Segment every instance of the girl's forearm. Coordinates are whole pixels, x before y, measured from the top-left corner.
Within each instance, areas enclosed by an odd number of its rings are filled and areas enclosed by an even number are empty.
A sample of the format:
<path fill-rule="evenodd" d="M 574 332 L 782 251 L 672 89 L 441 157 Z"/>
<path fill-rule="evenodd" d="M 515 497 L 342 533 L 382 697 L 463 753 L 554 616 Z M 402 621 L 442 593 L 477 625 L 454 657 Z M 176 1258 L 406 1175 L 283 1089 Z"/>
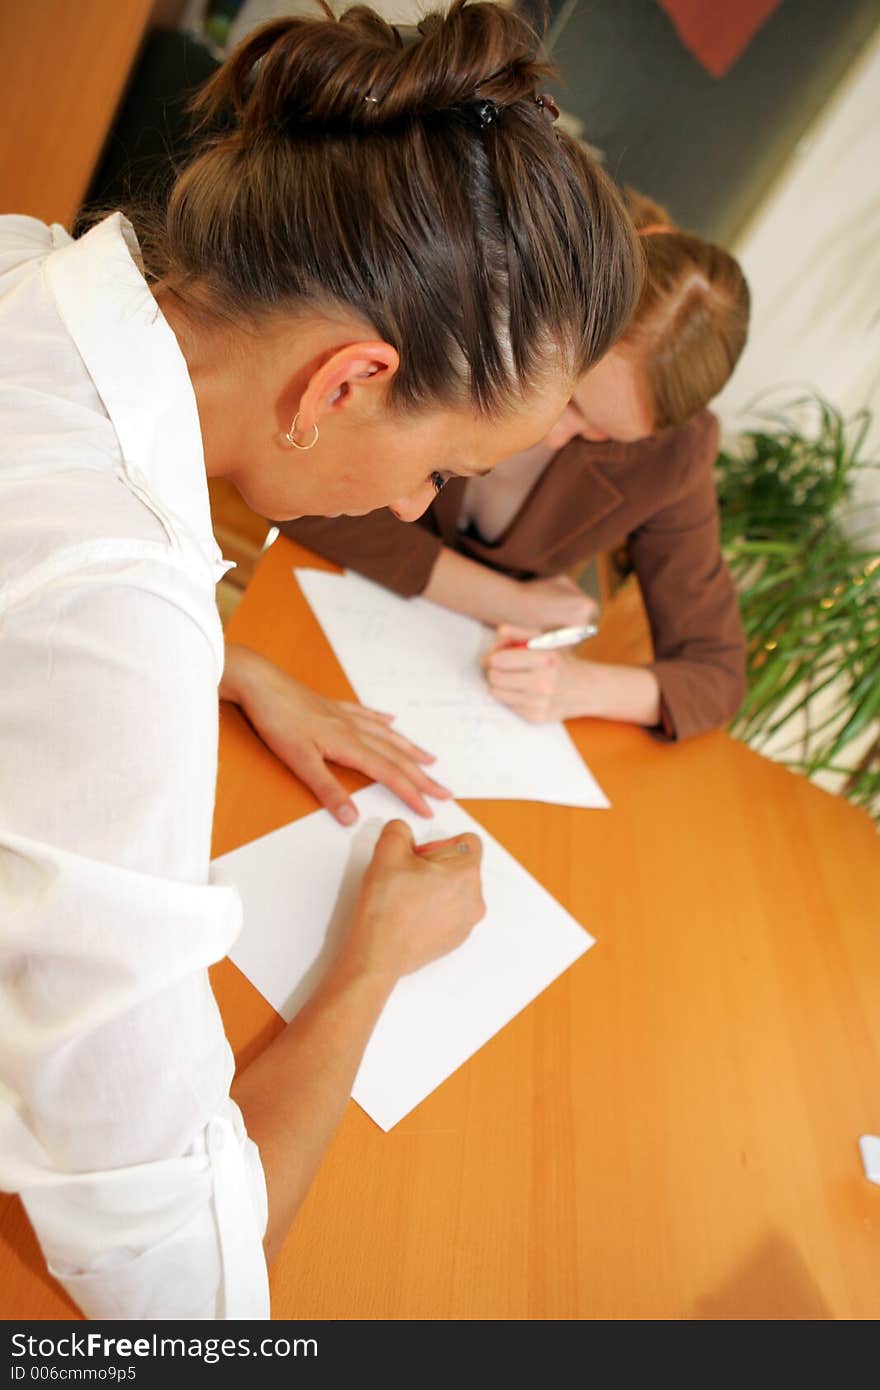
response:
<path fill-rule="evenodd" d="M 576 674 L 576 701 L 578 715 L 616 720 L 652 727 L 661 723 L 661 695 L 659 683 L 653 671 L 646 667 L 608 664 L 600 662 L 578 661 L 574 668 Z"/>
<path fill-rule="evenodd" d="M 423 593 L 424 597 L 437 604 L 466 615 L 492 626 L 516 620 L 519 586 L 516 581 L 444 546 L 440 552 Z"/>

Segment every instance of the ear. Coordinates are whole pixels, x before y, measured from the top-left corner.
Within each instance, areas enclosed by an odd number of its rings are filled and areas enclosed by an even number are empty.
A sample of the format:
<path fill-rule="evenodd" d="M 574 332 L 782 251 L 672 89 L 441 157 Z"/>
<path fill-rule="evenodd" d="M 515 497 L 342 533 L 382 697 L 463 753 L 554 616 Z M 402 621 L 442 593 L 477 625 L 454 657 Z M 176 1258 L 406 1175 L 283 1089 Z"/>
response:
<path fill-rule="evenodd" d="M 384 394 L 399 366 L 399 356 L 393 345 L 380 341 L 350 343 L 336 350 L 315 369 L 303 389 L 299 403 L 299 429 L 307 435 L 328 413 L 348 409 L 367 392 Z"/>

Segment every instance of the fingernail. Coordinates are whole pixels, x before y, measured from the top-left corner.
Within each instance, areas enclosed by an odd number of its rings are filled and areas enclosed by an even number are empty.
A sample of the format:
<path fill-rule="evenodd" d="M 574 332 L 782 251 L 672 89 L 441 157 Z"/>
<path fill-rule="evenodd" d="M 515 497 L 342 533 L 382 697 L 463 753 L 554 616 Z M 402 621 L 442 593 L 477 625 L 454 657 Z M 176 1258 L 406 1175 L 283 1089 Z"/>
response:
<path fill-rule="evenodd" d="M 465 843 L 460 842 L 457 847 L 457 850 L 460 855 L 469 853 L 469 845 Z"/>
<path fill-rule="evenodd" d="M 357 810 L 349 803 L 340 807 L 336 813 L 336 817 L 340 823 L 346 826 L 354 825 L 358 818 Z"/>

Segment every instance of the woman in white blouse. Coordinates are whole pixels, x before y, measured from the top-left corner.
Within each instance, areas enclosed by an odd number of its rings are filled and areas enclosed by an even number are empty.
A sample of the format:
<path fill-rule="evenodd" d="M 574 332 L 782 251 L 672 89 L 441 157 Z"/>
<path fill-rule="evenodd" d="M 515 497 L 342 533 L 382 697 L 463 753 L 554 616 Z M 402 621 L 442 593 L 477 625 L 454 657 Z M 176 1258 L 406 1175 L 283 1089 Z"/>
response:
<path fill-rule="evenodd" d="M 638 246 L 607 179 L 551 124 L 552 104 L 537 95 L 534 39 L 520 18 L 491 4 L 456 5 L 406 38 L 363 9 L 341 19 L 280 21 L 253 36 L 212 81 L 201 100 L 204 114 L 235 113 L 179 176 L 162 213 L 129 221 L 114 213 L 78 240 L 28 218 L 0 218 L 0 927 L 3 952 L 0 1081 L 0 1177 L 5 1190 L 20 1191 L 52 1271 L 90 1317 L 268 1317 L 267 1263 L 285 1235 L 345 1104 L 365 1042 L 397 978 L 460 943 L 481 913 L 478 841 L 465 836 L 418 855 L 402 822 L 385 827 L 340 954 L 303 1012 L 233 1084 L 233 1063 L 206 975 L 240 928 L 236 895 L 208 881 L 216 761 L 217 691 L 240 701 L 264 737 L 345 821 L 351 810 L 324 760 L 346 760 L 395 787 L 415 807 L 435 788 L 415 751 L 380 716 L 318 700 L 247 651 L 231 651 L 226 668 L 212 588 L 225 567 L 211 532 L 206 477 L 228 477 L 263 515 L 362 513 L 389 503 L 402 518 L 416 518 L 448 475 L 480 473 L 543 436 L 565 405 L 572 383 L 621 331 L 640 288 Z"/>

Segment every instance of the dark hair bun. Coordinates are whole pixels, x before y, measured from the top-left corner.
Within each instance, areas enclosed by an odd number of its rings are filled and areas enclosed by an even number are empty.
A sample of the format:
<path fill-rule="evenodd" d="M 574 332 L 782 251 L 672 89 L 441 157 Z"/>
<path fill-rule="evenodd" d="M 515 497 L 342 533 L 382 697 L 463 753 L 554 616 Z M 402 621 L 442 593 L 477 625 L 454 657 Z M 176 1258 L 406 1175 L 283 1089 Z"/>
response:
<path fill-rule="evenodd" d="M 145 218 L 138 226 L 147 277 L 225 321 L 248 323 L 310 306 L 338 306 L 398 350 L 400 365 L 390 385 L 390 403 L 411 410 L 439 404 L 494 415 L 521 408 L 524 398 L 585 372 L 621 333 L 639 297 L 645 257 L 613 184 L 585 151 L 553 124 L 553 99 L 537 95 L 548 71 L 538 59 L 539 39 L 526 20 L 501 4 L 455 0 L 447 13 L 426 16 L 415 30 L 394 28 L 365 6 L 316 18 L 295 17 L 268 25 L 251 36 L 214 75 L 196 102 L 210 130 L 175 180 L 158 226 Z"/>
<path fill-rule="evenodd" d="M 549 70 L 537 60 L 538 37 L 520 16 L 495 4 L 455 0 L 447 13 L 430 15 L 413 29 L 396 29 L 363 4 L 352 7 L 337 20 L 327 7 L 326 18 L 295 17 L 266 24 L 238 47 L 197 99 L 196 107 L 209 120 L 232 105 L 245 141 L 280 131 L 339 128 L 368 130 L 476 105 L 480 101 L 492 100 L 501 110 L 522 98 L 534 99 L 538 82 Z"/>

